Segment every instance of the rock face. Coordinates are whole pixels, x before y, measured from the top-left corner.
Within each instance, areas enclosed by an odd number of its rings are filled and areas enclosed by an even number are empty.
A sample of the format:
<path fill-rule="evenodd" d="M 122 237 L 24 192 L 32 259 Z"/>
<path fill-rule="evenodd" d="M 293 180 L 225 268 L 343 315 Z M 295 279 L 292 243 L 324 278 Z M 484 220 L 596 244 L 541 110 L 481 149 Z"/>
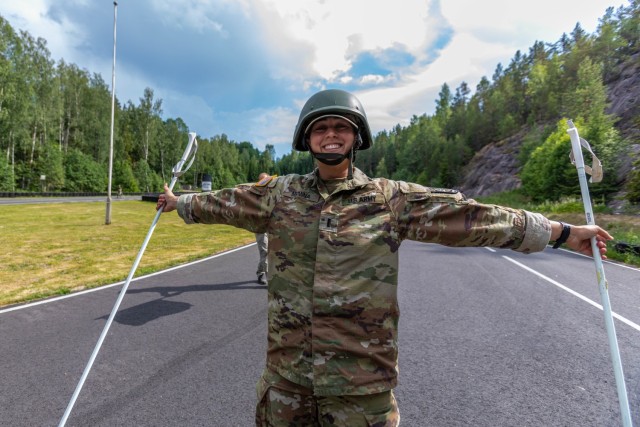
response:
<path fill-rule="evenodd" d="M 521 170 L 518 157 L 525 133 L 521 132 L 504 140 L 489 144 L 476 153 L 465 169 L 458 188 L 469 197 L 484 196 L 516 189 L 521 186 L 521 181 L 518 176 Z M 616 127 L 620 132 L 621 136 L 630 142 L 629 152 L 622 160 L 622 165 L 617 172 L 619 179 L 623 182 L 633 167 L 632 162 L 637 159 L 640 151 L 640 53 L 632 56 L 630 60 L 620 65 L 614 77 L 606 83 L 609 106 L 606 112 L 617 117 Z"/>
<path fill-rule="evenodd" d="M 617 174 L 620 181 L 624 181 L 633 167 L 632 163 L 637 159 L 640 151 L 640 52 L 631 57 L 631 59 L 620 66 L 617 75 L 609 82 L 607 82 L 607 90 L 609 106 L 606 113 L 619 117 L 615 127 L 620 131 L 621 136 L 630 142 L 629 153 L 621 159 L 621 164 Z"/>
<path fill-rule="evenodd" d="M 619 119 L 616 126 L 620 131 L 622 135 L 637 143 L 640 143 L 640 64 L 640 53 L 637 53 L 618 68 L 618 72 L 611 81 L 606 82 L 609 106 L 607 113 L 617 116 Z"/>
<path fill-rule="evenodd" d="M 521 181 L 518 175 L 521 168 L 518 160 L 518 156 L 524 135 L 520 133 L 497 143 L 488 144 L 475 154 L 469 164 L 465 167 L 464 176 L 460 190 L 468 197 L 486 196 L 492 194 L 516 189 L 521 186 Z"/>

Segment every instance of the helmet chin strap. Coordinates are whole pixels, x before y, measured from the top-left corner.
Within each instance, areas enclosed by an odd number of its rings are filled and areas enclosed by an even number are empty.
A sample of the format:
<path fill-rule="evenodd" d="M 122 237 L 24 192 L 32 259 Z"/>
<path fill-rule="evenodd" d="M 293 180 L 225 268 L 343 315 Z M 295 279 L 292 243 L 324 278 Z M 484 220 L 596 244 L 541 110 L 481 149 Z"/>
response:
<path fill-rule="evenodd" d="M 312 156 L 322 163 L 331 166 L 336 166 L 343 162 L 347 158 L 350 156 L 342 154 L 336 153 L 316 153 L 311 150 Z"/>
<path fill-rule="evenodd" d="M 336 166 L 343 162 L 345 159 L 349 159 L 348 174 L 347 179 L 353 179 L 353 163 L 355 160 L 355 151 L 362 143 L 362 141 L 359 133 L 356 133 L 356 137 L 354 142 L 348 154 L 330 153 L 317 153 L 313 152 L 307 142 L 308 149 L 312 156 L 322 163 L 331 166 Z"/>
<path fill-rule="evenodd" d="M 353 144 L 348 154 L 330 153 L 316 153 L 310 150 L 312 156 L 322 163 L 331 166 L 336 166 L 343 162 L 345 159 L 349 159 L 348 174 L 347 179 L 353 179 L 353 169 L 354 149 Z"/>

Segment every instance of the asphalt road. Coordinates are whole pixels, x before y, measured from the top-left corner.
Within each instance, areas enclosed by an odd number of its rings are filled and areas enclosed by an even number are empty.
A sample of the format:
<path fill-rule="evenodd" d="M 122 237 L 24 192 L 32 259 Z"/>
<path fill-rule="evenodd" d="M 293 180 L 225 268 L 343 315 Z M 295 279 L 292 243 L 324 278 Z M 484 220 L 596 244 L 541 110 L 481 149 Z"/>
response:
<path fill-rule="evenodd" d="M 400 324 L 400 385 L 396 390 L 403 426 L 621 426 L 619 406 L 602 311 L 587 301 L 600 302 L 592 260 L 563 251 L 547 249 L 544 253 L 525 256 L 514 252 L 483 249 L 456 249 L 406 242 L 402 246 L 399 293 L 402 314 Z M 255 400 L 254 385 L 263 367 L 266 344 L 266 289 L 254 282 L 258 253 L 254 245 L 210 259 L 133 281 L 70 416 L 67 426 L 252 426 Z M 59 423 L 121 288 L 120 284 L 44 303 L 0 311 L 0 426 L 54 426 Z M 622 319 L 615 322 L 634 424 L 640 423 L 640 270 L 607 263 L 606 268 L 612 307 Z M 569 287 L 576 295 L 557 285 Z"/>

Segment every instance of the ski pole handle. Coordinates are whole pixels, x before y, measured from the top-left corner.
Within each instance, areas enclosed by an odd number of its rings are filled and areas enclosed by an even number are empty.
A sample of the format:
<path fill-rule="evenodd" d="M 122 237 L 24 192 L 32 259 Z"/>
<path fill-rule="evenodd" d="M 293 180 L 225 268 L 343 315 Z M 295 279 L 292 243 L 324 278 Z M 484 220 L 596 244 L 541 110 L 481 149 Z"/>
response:
<path fill-rule="evenodd" d="M 595 223 L 590 196 L 586 182 L 587 184 L 584 159 L 579 135 L 577 129 L 571 120 L 568 120 L 569 129 L 567 131 L 570 137 L 571 141 L 573 157 L 578 174 L 583 202 L 585 210 L 587 224 L 591 225 L 595 225 Z"/>
<path fill-rule="evenodd" d="M 195 132 L 190 132 L 187 146 L 181 158 L 175 166 L 173 167 L 172 172 L 173 177 L 169 186 L 172 191 L 174 185 L 179 177 L 186 173 L 193 163 L 196 155 L 198 146 Z M 184 164 L 189 161 L 187 165 L 183 171 Z"/>

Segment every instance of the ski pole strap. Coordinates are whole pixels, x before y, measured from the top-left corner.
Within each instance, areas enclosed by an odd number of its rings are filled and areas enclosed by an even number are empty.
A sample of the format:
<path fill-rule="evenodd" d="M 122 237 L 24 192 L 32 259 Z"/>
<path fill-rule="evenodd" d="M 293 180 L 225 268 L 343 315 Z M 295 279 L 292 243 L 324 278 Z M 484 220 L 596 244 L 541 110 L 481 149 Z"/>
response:
<path fill-rule="evenodd" d="M 195 133 L 191 132 L 189 135 L 189 141 L 187 147 L 184 152 L 182 157 L 178 163 L 173 167 L 172 172 L 173 177 L 178 178 L 188 171 L 195 159 L 197 151 L 198 146 Z M 189 162 L 183 170 L 184 163 Z"/>
<path fill-rule="evenodd" d="M 602 163 L 596 156 L 593 152 L 588 141 L 579 136 L 580 145 L 584 148 L 591 154 L 592 158 L 592 166 L 584 165 L 585 172 L 591 176 L 590 181 L 592 183 L 596 183 L 601 182 L 603 178 Z M 576 164 L 574 154 L 571 150 L 570 157 L 571 162 L 574 166 Z"/>

